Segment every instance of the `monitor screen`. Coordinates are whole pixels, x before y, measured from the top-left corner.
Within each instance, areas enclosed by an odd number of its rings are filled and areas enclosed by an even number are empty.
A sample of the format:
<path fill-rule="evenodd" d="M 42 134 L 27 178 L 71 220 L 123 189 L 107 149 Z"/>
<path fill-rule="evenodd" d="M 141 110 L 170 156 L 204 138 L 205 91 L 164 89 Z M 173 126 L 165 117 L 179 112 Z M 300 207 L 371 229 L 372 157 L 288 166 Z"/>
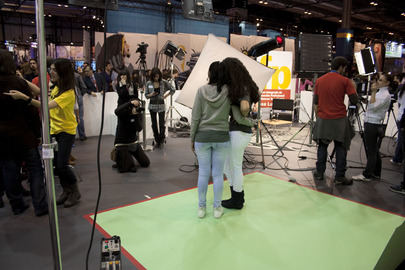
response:
<path fill-rule="evenodd" d="M 81 61 L 75 61 L 75 68 L 77 71 L 78 68 L 83 66 L 84 62 L 84 60 L 79 60 Z"/>
<path fill-rule="evenodd" d="M 95 72 L 96 72 L 96 62 L 94 59 L 91 63 L 92 70 Z"/>
<path fill-rule="evenodd" d="M 403 45 L 404 44 L 400 43 L 389 41 L 386 45 L 385 57 L 388 58 L 401 58 L 402 56 L 402 51 Z"/>

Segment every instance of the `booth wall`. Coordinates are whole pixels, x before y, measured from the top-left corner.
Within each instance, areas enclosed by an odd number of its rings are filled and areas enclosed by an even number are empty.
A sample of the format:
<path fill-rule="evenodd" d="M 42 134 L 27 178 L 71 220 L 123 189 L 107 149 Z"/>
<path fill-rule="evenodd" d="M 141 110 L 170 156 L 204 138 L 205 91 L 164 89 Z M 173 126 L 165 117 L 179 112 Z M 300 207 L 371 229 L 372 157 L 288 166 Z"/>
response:
<path fill-rule="evenodd" d="M 161 11 L 126 8 L 125 11 L 121 10 L 115 11 L 107 11 L 107 29 L 109 33 L 124 32 L 128 32 L 148 34 L 155 34 L 159 32 L 165 32 L 165 13 Z M 173 15 L 173 32 L 178 33 L 188 33 L 204 35 L 211 33 L 217 36 L 225 37 L 229 37 L 229 19 L 223 16 L 216 16 L 216 20 L 212 23 L 203 21 L 186 19 L 181 15 Z"/>

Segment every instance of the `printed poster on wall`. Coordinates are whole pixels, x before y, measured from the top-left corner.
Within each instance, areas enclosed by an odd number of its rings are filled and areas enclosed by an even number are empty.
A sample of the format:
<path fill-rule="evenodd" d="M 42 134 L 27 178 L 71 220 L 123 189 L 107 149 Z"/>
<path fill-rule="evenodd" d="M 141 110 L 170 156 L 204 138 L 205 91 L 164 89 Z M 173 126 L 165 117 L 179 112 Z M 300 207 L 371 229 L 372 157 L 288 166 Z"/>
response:
<path fill-rule="evenodd" d="M 276 70 L 276 71 L 267 84 L 261 95 L 261 108 L 272 108 L 272 101 L 274 98 L 281 99 L 290 99 L 292 90 L 292 52 L 286 51 L 272 51 L 268 53 L 268 62 L 267 66 L 272 68 Z M 266 54 L 257 58 L 258 61 L 266 66 Z"/>

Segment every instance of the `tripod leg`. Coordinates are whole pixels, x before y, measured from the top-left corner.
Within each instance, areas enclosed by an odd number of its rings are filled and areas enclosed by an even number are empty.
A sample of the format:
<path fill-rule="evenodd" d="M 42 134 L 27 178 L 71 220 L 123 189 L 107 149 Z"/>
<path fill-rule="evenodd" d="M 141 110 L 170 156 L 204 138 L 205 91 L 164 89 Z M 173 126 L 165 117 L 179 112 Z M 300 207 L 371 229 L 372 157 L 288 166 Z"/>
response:
<path fill-rule="evenodd" d="M 258 128 L 258 129 L 260 141 L 261 150 L 262 160 L 263 169 L 265 169 L 265 165 L 264 152 L 263 148 L 262 135 L 261 128 L 261 124 L 259 121 Z"/>

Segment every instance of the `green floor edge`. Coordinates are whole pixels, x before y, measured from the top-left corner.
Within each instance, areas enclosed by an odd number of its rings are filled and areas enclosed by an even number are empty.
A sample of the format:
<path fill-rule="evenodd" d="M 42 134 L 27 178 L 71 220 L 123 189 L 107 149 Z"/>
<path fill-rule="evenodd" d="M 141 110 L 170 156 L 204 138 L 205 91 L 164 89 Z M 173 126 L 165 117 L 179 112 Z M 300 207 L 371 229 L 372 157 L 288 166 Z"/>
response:
<path fill-rule="evenodd" d="M 246 204 L 243 210 L 226 210 L 222 219 L 213 219 L 211 207 L 207 207 L 207 216 L 203 219 L 197 219 L 197 190 L 193 189 L 171 194 L 139 203 L 99 213 L 97 223 L 108 235 L 120 235 L 124 249 L 146 269 L 370 269 L 374 268 L 396 228 L 403 224 L 405 218 L 356 203 L 325 194 L 260 173 L 255 173 L 244 176 Z M 207 197 L 208 203 L 212 204 L 212 186 L 210 186 Z M 226 181 L 224 187 L 224 198 L 229 197 L 229 188 Z"/>

